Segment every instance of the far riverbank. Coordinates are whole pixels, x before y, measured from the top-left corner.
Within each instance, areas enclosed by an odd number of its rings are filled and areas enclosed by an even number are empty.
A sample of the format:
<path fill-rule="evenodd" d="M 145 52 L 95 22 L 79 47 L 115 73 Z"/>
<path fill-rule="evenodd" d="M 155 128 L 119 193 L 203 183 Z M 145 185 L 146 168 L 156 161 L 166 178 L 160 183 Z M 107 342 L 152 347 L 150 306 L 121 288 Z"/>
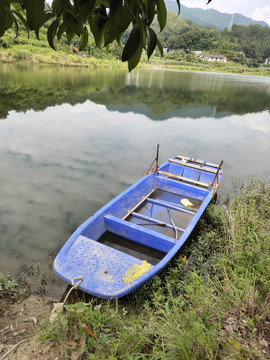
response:
<path fill-rule="evenodd" d="M 64 52 L 54 52 L 50 49 L 45 51 L 42 53 L 36 53 L 18 46 L 18 47 L 15 46 L 11 49 L 9 49 L 0 51 L 0 63 L 18 64 L 23 63 L 41 65 L 49 65 L 67 67 L 82 67 L 94 69 L 97 68 L 127 68 L 127 64 L 115 58 L 103 58 L 91 57 L 83 55 L 73 54 L 67 54 Z M 246 75 L 265 76 L 270 76 L 270 66 L 263 66 L 256 68 L 232 62 L 223 63 L 217 62 L 198 61 L 194 62 L 170 60 L 165 58 L 155 57 L 151 58 L 148 62 L 146 55 L 143 55 L 140 62 L 137 67 L 139 68 L 167 70 L 184 71 L 216 72 L 221 73 L 229 73 Z"/>

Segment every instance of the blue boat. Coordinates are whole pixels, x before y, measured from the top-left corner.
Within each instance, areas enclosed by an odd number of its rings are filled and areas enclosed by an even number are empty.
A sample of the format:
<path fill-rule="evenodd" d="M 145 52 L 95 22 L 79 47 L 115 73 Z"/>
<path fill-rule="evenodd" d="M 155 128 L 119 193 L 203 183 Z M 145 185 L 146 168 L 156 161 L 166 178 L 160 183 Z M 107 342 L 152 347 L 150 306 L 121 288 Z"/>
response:
<path fill-rule="evenodd" d="M 59 252 L 54 262 L 54 269 L 57 275 L 70 284 L 77 284 L 80 290 L 102 298 L 119 298 L 136 290 L 163 270 L 177 253 L 186 241 L 218 188 L 222 174 L 222 163 L 215 164 L 193 158 L 182 156 L 175 156 L 158 167 L 158 152 L 156 158 L 156 166 L 142 178 L 104 206 L 82 224 L 71 236 Z"/>

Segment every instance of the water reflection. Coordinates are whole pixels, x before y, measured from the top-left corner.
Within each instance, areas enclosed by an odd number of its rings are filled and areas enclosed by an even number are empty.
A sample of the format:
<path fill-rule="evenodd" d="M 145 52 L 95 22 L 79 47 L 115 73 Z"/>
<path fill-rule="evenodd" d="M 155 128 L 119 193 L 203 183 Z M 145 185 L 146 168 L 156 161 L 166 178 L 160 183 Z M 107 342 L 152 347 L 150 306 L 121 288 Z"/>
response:
<path fill-rule="evenodd" d="M 85 70 L 44 68 L 35 72 L 16 70 L 18 76 L 13 78 L 4 73 L 6 83 L 1 85 L 5 95 L 0 97 L 7 120 L 0 122 L 0 153 L 1 159 L 0 186 L 0 271 L 19 272 L 26 260 L 40 261 L 44 272 L 49 259 L 48 253 L 55 254 L 78 225 L 103 205 L 143 175 L 155 156 L 155 145 L 161 143 L 161 162 L 175 154 L 192 155 L 215 163 L 224 158 L 224 175 L 219 193 L 229 191 L 236 178 L 249 176 L 270 177 L 269 163 L 270 147 L 269 89 L 270 79 L 220 75 L 137 71 L 129 75 L 125 72 L 82 72 Z M 8 87 L 11 94 L 21 95 L 15 108 L 15 100 L 8 93 Z M 233 110 L 238 99 L 242 105 L 241 109 Z M 15 260 L 16 253 L 20 259 L 19 263 Z M 246 111 L 253 104 L 253 110 Z M 42 84 L 41 90 L 37 78 Z M 166 121 L 150 121 L 166 119 Z"/>
<path fill-rule="evenodd" d="M 23 67 L 16 67 L 9 65 L 0 66 L 0 88 L 1 92 L 0 105 L 0 118 L 6 118 L 10 110 L 25 111 L 30 109 L 43 110 L 50 106 L 66 103 L 72 104 L 83 103 L 88 99 L 97 104 L 103 104 L 110 110 L 114 110 L 126 113 L 130 111 L 144 115 L 153 120 L 164 120 L 174 117 L 190 117 L 197 119 L 206 116 L 221 118 L 226 115 L 251 113 L 269 110 L 270 104 L 270 79 L 262 77 L 240 76 L 224 74 L 164 71 L 135 71 L 130 74 L 123 70 L 97 70 L 47 67 L 43 68 Z"/>

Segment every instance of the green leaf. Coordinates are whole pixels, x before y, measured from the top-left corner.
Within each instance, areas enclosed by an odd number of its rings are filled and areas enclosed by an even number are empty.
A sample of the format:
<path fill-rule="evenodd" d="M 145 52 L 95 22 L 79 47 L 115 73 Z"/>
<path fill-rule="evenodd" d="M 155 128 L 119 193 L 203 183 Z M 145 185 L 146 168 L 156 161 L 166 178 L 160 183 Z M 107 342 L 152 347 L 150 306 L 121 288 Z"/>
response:
<path fill-rule="evenodd" d="M 123 51 L 122 56 L 122 62 L 127 61 L 133 57 L 137 50 L 141 42 L 141 30 L 136 25 L 132 30 L 130 34 L 126 44 Z"/>
<path fill-rule="evenodd" d="M 159 49 L 161 57 L 163 56 L 163 48 L 158 38 L 157 40 L 157 45 Z"/>
<path fill-rule="evenodd" d="M 6 20 L 6 15 L 7 11 L 5 1 L 2 1 L 0 0 L 0 36 L 3 36 L 5 32 L 6 28 L 5 26 Z"/>
<path fill-rule="evenodd" d="M 6 11 L 5 24 L 5 28 L 6 30 L 10 28 L 12 26 L 14 19 L 12 14 L 10 10 L 9 9 L 7 10 Z"/>
<path fill-rule="evenodd" d="M 82 34 L 80 38 L 79 49 L 80 51 L 84 49 L 86 46 L 88 42 L 88 31 L 86 26 L 85 25 L 82 33 Z"/>
<path fill-rule="evenodd" d="M 97 25 L 99 30 L 101 30 L 103 28 L 107 21 L 107 18 L 100 14 L 97 14 Z"/>
<path fill-rule="evenodd" d="M 176 0 L 178 8 L 178 16 L 180 13 L 181 9 L 180 0 Z M 210 0 L 210 1 L 211 1 L 212 0 Z"/>
<path fill-rule="evenodd" d="M 132 16 L 127 6 L 125 4 L 122 8 L 121 13 L 121 21 L 119 25 L 118 23 L 119 28 L 119 32 L 122 33 L 127 29 L 130 24 L 132 20 Z"/>
<path fill-rule="evenodd" d="M 154 17 L 156 13 L 155 8 L 155 2 L 153 1 L 149 1 L 148 4 L 148 18 L 147 25 L 149 26 L 153 21 Z"/>
<path fill-rule="evenodd" d="M 69 24 L 69 26 L 75 34 L 79 37 L 80 37 L 82 31 L 82 27 L 81 27 L 80 23 L 79 23 L 75 21 L 75 22 L 70 20 L 66 20 Z"/>
<path fill-rule="evenodd" d="M 135 53 L 128 61 L 128 67 L 130 73 L 135 67 L 136 67 L 139 62 L 141 56 L 142 50 L 142 41 L 141 41 Z"/>
<path fill-rule="evenodd" d="M 121 12 L 122 8 L 122 0 L 111 0 L 110 3 L 110 16 L 111 18 L 118 17 L 118 16 Z"/>
<path fill-rule="evenodd" d="M 148 61 L 151 56 L 157 44 L 157 36 L 153 29 L 149 27 L 147 27 L 147 34 L 148 40 L 147 47 L 147 51 Z"/>
<path fill-rule="evenodd" d="M 84 4 L 81 4 L 79 11 L 79 13 L 78 17 L 81 22 L 84 23 L 86 22 L 91 12 L 94 8 L 96 0 L 86 0 L 88 1 Z"/>
<path fill-rule="evenodd" d="M 57 37 L 58 41 L 59 41 L 63 34 L 67 29 L 69 25 L 70 24 L 66 21 L 63 21 L 61 25 L 60 25 L 57 33 Z"/>
<path fill-rule="evenodd" d="M 53 14 L 49 12 L 45 12 L 43 16 L 43 18 L 40 24 L 40 26 L 42 26 L 48 21 L 53 18 L 54 18 L 54 15 Z"/>
<path fill-rule="evenodd" d="M 59 17 L 64 11 L 67 6 L 68 6 L 69 2 L 68 0 L 54 0 L 52 3 L 52 8 L 54 13 Z"/>
<path fill-rule="evenodd" d="M 52 49 L 56 50 L 54 46 L 54 43 L 53 43 L 58 27 L 58 21 L 57 19 L 53 21 L 49 27 L 47 31 L 47 37 L 49 44 L 50 45 Z"/>
<path fill-rule="evenodd" d="M 14 23 L 15 25 L 16 37 L 14 38 L 17 38 L 19 34 L 19 28 L 18 23 L 14 15 L 13 16 Z"/>
<path fill-rule="evenodd" d="M 24 0 L 24 4 L 26 11 L 26 19 L 30 30 L 35 30 L 35 32 L 38 39 L 39 32 L 39 29 L 41 25 L 44 15 L 44 9 L 45 1 L 43 0 Z"/>
<path fill-rule="evenodd" d="M 100 50 L 102 46 L 103 32 L 104 28 L 99 29 L 97 22 L 97 14 L 93 14 L 89 17 L 88 21 L 89 21 L 91 31 L 94 37 L 96 46 L 97 46 Z"/>
<path fill-rule="evenodd" d="M 110 44 L 113 41 L 121 36 L 121 35 L 119 32 L 119 28 L 113 23 L 109 20 L 106 24 L 104 30 L 104 46 L 106 46 Z"/>
<path fill-rule="evenodd" d="M 74 23 L 79 23 L 79 19 L 77 14 L 71 6 L 70 8 L 66 8 L 65 11 L 64 18 Z"/>
<path fill-rule="evenodd" d="M 10 4 L 5 0 L 0 0 L 0 36 L 4 35 L 5 31 L 11 27 L 14 21 L 14 18 L 10 10 Z"/>
<path fill-rule="evenodd" d="M 114 17 L 113 20 L 110 16 L 109 19 L 105 25 L 104 30 L 104 41 L 106 47 L 109 44 L 114 40 L 118 41 L 119 43 L 122 34 L 128 27 L 130 24 L 132 20 L 131 14 L 126 5 L 124 5 L 121 10 L 121 11 L 118 15 L 118 17 Z"/>
<path fill-rule="evenodd" d="M 146 26 L 142 26 L 141 29 L 142 46 L 145 50 L 146 48 L 146 36 L 147 38 L 146 31 Z"/>
<path fill-rule="evenodd" d="M 107 18 L 107 13 L 106 8 L 103 3 L 102 4 L 101 2 L 99 7 L 95 9 L 95 12 L 101 15 L 106 18 Z"/>
<path fill-rule="evenodd" d="M 157 0 L 157 15 L 160 28 L 160 31 L 162 31 L 166 24 L 167 16 L 167 12 L 166 7 L 164 1 L 165 0 Z"/>
<path fill-rule="evenodd" d="M 30 30 L 26 20 L 18 11 L 12 10 L 12 13 L 16 15 L 23 24 L 29 35 L 29 30 Z"/>
<path fill-rule="evenodd" d="M 68 28 L 66 32 L 67 36 L 68 43 L 70 44 L 72 41 L 75 35 L 75 33 L 72 28 Z"/>
<path fill-rule="evenodd" d="M 118 8 L 118 12 L 114 11 L 114 17 L 110 12 L 109 18 L 105 25 L 104 30 L 104 46 L 106 46 L 115 40 L 119 42 L 123 32 L 127 29 L 132 19 L 130 13 L 125 5 L 123 6 L 125 7 Z"/>

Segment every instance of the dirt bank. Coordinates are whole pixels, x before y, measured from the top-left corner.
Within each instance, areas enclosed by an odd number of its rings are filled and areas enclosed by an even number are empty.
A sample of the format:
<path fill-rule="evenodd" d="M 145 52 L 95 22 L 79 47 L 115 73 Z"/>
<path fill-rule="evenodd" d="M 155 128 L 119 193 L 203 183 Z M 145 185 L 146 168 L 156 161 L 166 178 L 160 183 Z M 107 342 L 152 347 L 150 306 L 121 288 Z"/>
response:
<path fill-rule="evenodd" d="M 47 359 L 47 355 L 43 351 L 47 344 L 41 344 L 38 333 L 39 325 L 42 321 L 48 319 L 53 306 L 53 303 L 40 296 L 35 295 L 31 295 L 23 300 L 13 303 L 7 300 L 3 300 L 1 303 L 0 316 L 0 359 L 16 360 Z"/>

